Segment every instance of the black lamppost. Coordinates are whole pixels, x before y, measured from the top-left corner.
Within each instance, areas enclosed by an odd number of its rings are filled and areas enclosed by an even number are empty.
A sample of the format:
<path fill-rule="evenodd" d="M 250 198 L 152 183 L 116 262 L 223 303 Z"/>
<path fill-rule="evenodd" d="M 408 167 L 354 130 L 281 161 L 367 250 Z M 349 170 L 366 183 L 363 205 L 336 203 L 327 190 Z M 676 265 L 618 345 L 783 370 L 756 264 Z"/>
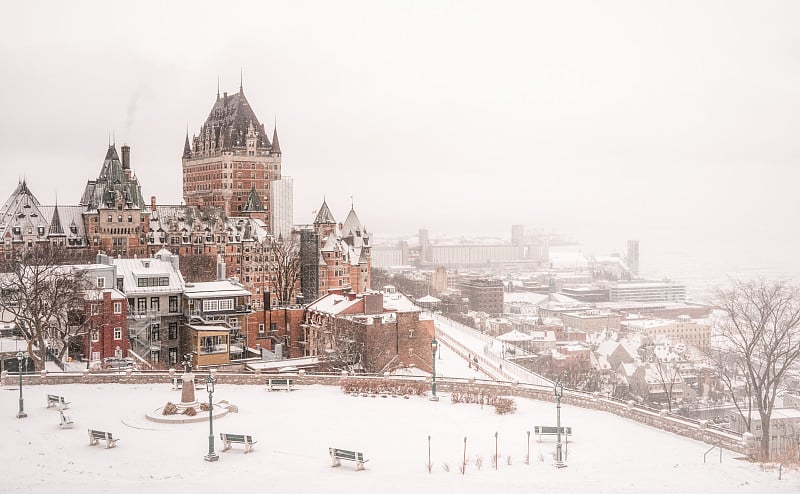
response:
<path fill-rule="evenodd" d="M 24 357 L 22 352 L 18 352 L 16 356 L 18 361 L 19 383 L 19 411 L 16 416 L 18 418 L 26 418 L 28 414 L 24 411 L 23 396 L 23 385 L 22 374 L 23 372 L 22 365 Z"/>
<path fill-rule="evenodd" d="M 206 385 L 209 396 L 209 445 L 208 454 L 204 457 L 206 461 L 217 461 L 219 457 L 214 450 L 213 420 L 213 403 L 212 399 L 214 390 L 215 380 L 210 374 L 206 381 Z"/>
<path fill-rule="evenodd" d="M 436 354 L 438 347 L 438 342 L 434 337 L 431 342 L 433 370 L 433 374 L 432 378 L 431 389 L 432 394 L 431 399 L 433 401 L 438 401 L 438 397 L 436 395 L 436 370 L 435 366 L 436 358 Z"/>
<path fill-rule="evenodd" d="M 563 459 L 561 436 L 560 410 L 561 406 L 560 404 L 563 393 L 563 384 L 559 377 L 554 385 L 554 391 L 557 402 L 557 430 L 556 465 L 557 468 L 561 468 L 566 466 Z"/>

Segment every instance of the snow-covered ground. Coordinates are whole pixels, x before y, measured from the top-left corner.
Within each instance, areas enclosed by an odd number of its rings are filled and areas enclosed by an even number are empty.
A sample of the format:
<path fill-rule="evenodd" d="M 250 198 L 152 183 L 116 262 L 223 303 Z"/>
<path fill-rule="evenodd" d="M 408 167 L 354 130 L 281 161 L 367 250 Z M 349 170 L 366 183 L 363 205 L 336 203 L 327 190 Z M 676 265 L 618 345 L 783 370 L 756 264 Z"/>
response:
<path fill-rule="evenodd" d="M 61 385 L 25 386 L 24 391 L 27 419 L 16 419 L 18 389 L 8 386 L 0 391 L 0 429 L 5 433 L 0 445 L 0 461 L 4 474 L 0 480 L 0 493 L 88 492 L 139 493 L 152 489 L 161 492 L 315 492 L 338 493 L 371 492 L 457 492 L 465 494 L 493 492 L 634 493 L 799 493 L 800 475 L 791 471 L 778 481 L 776 471 L 765 471 L 724 451 L 722 465 L 715 450 L 704 465 L 702 456 L 709 446 L 607 414 L 568 406 L 562 407 L 562 423 L 575 431 L 568 448 L 567 469 L 553 467 L 554 438 L 530 441 L 531 464 L 525 464 L 528 432 L 536 425 L 556 425 L 553 404 L 517 399 L 518 411 L 513 415 L 497 416 L 491 407 L 452 403 L 446 393 L 438 403 L 419 396 L 410 398 L 350 397 L 334 387 L 302 386 L 291 392 L 266 390 L 264 386 L 218 385 L 213 400 L 234 403 L 240 410 L 214 421 L 216 449 L 221 458 L 216 464 L 203 461 L 208 448 L 208 423 L 163 424 L 146 421 L 144 413 L 181 398 L 168 382 L 154 385 Z M 369 460 L 364 471 L 356 471 L 350 461 L 331 469 L 328 447 L 361 450 Z M 241 444 L 222 454 L 218 432 L 252 434 L 258 442 L 253 454 L 244 454 Z M 64 395 L 71 404 L 66 412 L 75 422 L 74 429 L 59 429 L 59 412 L 44 405 L 46 393 Z M 446 351 L 437 363 L 444 374 L 465 376 L 475 372 Z M 88 445 L 87 428 L 111 431 L 119 440 L 115 449 Z M 464 476 L 459 471 L 466 436 L 468 464 Z M 497 471 L 492 466 L 497 431 L 500 461 Z M 429 434 L 431 448 L 432 474 L 427 471 Z M 198 389 L 198 399 L 207 399 L 207 393 Z"/>

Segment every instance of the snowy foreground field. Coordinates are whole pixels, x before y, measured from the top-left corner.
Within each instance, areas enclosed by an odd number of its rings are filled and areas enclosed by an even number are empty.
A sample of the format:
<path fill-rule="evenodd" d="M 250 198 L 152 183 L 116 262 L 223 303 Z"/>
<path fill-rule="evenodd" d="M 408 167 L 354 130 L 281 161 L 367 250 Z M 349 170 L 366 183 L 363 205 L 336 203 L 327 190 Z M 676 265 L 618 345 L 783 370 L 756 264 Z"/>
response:
<path fill-rule="evenodd" d="M 208 424 L 160 424 L 145 420 L 144 413 L 181 398 L 166 382 L 162 385 L 101 385 L 28 386 L 24 388 L 26 419 L 16 419 L 18 389 L 6 386 L 0 393 L 0 426 L 4 436 L 0 445 L 0 462 L 4 474 L 0 480 L 0 493 L 94 492 L 132 493 L 153 492 L 386 493 L 401 492 L 514 493 L 549 492 L 572 493 L 800 493 L 800 475 L 786 472 L 780 481 L 775 471 L 765 472 L 725 451 L 721 465 L 716 450 L 704 465 L 703 454 L 709 447 L 608 414 L 567 406 L 562 407 L 562 423 L 573 428 L 575 435 L 568 448 L 568 468 L 553 468 L 554 437 L 538 443 L 531 434 L 531 465 L 526 465 L 527 432 L 535 425 L 555 425 L 555 412 L 553 404 L 517 399 L 517 413 L 499 417 L 491 407 L 451 403 L 446 393 L 440 403 L 417 398 L 348 397 L 335 387 L 309 386 L 292 391 L 267 391 L 265 387 L 218 385 L 213 399 L 233 402 L 240 410 L 214 421 L 218 462 L 212 464 L 202 460 L 208 449 Z M 340 468 L 331 468 L 328 447 L 362 451 L 367 459 L 366 470 L 356 472 L 354 463 L 345 461 Z M 252 434 L 257 441 L 254 453 L 244 454 L 241 444 L 222 454 L 218 432 Z M 72 403 L 66 412 L 75 421 L 75 428 L 60 430 L 58 410 L 46 408 L 45 394 L 61 394 Z M 107 430 L 120 439 L 114 449 L 88 445 L 87 428 Z M 459 470 L 466 435 L 468 463 L 464 476 Z M 495 431 L 498 435 L 500 463 L 494 470 Z M 432 473 L 428 474 L 428 434 L 431 438 Z M 207 399 L 206 391 L 198 389 L 198 399 Z"/>

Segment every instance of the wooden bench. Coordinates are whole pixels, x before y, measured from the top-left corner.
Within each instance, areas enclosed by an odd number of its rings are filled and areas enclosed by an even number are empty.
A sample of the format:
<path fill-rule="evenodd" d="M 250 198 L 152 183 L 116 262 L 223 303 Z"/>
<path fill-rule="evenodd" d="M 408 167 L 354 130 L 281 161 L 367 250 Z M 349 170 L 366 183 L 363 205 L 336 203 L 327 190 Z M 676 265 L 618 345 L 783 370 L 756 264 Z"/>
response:
<path fill-rule="evenodd" d="M 223 452 L 231 449 L 231 443 L 240 443 L 245 445 L 245 453 L 253 451 L 253 445 L 258 441 L 253 441 L 252 436 L 248 435 L 234 434 L 224 433 L 220 433 L 220 438 L 223 442 Z"/>
<path fill-rule="evenodd" d="M 558 428 L 554 426 L 535 426 L 534 431 L 537 436 L 537 441 L 541 441 L 541 436 L 547 436 L 549 435 L 554 436 L 558 436 Z M 568 442 L 568 438 L 572 433 L 571 427 L 561 427 L 561 433 L 565 438 Z"/>
<path fill-rule="evenodd" d="M 63 410 L 59 410 L 60 416 L 60 422 L 59 427 L 62 429 L 68 428 L 72 428 L 74 424 L 71 418 L 63 413 Z"/>
<path fill-rule="evenodd" d="M 92 429 L 88 429 L 89 440 L 90 440 L 89 444 L 90 446 L 98 444 L 99 440 L 106 440 L 106 449 L 115 447 L 115 443 L 119 440 L 113 438 L 111 433 Z"/>
<path fill-rule="evenodd" d="M 335 448 L 329 448 L 329 452 L 332 462 L 332 467 L 337 467 L 341 465 L 341 461 L 342 459 L 356 462 L 356 470 L 364 470 L 364 465 L 368 460 L 364 459 L 363 453 Z"/>
<path fill-rule="evenodd" d="M 67 409 L 70 402 L 66 402 L 64 397 L 57 395 L 47 394 L 47 409 L 55 405 L 59 406 L 63 409 Z"/>
<path fill-rule="evenodd" d="M 273 388 L 284 389 L 288 391 L 292 391 L 293 380 L 284 378 L 268 378 L 267 383 L 269 391 L 273 391 Z"/>

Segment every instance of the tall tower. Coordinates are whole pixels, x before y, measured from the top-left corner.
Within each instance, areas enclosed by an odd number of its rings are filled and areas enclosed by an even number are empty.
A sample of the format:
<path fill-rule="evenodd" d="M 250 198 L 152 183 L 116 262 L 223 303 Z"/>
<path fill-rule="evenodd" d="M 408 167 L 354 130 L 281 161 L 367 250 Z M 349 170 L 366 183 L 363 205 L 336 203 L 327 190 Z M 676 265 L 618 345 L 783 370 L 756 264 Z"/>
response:
<path fill-rule="evenodd" d="M 639 272 L 639 240 L 628 240 L 627 245 L 627 257 L 626 255 L 627 264 L 630 270 L 632 275 L 638 276 Z"/>
<path fill-rule="evenodd" d="M 226 91 L 222 96 L 218 94 L 207 119 L 200 129 L 199 135 L 186 136 L 182 158 L 183 178 L 183 194 L 186 204 L 192 206 L 215 206 L 221 208 L 229 216 L 240 216 L 246 209 L 253 190 L 264 207 L 266 225 L 272 225 L 271 195 L 270 182 L 281 179 L 281 152 L 275 128 L 271 142 L 264 127 L 255 115 L 240 85 L 240 91 L 230 97 Z"/>

